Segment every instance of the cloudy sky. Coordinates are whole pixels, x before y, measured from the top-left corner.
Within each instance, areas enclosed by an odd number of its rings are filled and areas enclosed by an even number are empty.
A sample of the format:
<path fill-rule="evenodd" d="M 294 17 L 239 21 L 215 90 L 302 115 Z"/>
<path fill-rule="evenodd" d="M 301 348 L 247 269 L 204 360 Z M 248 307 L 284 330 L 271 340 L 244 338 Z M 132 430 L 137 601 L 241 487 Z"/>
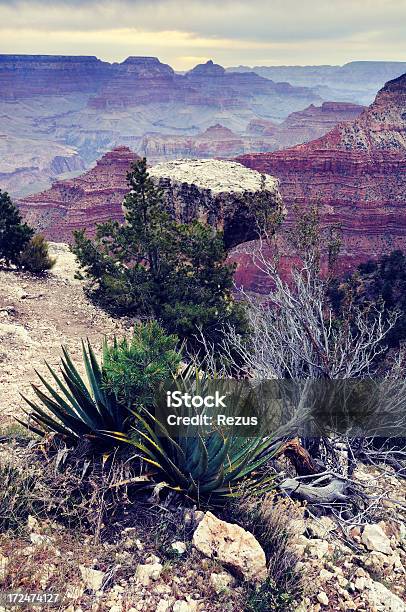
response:
<path fill-rule="evenodd" d="M 130 55 L 153 55 L 181 70 L 211 58 L 224 65 L 341 64 L 353 60 L 406 60 L 406 0 L 96 0 L 0 0 L 0 53 L 11 53 L 95 55 L 108 61 L 121 61 Z"/>

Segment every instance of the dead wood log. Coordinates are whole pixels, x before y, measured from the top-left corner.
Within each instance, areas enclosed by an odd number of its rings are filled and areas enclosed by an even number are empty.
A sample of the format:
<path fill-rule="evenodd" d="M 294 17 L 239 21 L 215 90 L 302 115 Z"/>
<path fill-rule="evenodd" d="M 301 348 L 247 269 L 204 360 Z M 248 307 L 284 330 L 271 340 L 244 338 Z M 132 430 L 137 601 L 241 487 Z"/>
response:
<path fill-rule="evenodd" d="M 280 490 L 292 497 L 302 501 L 306 501 L 311 504 L 322 504 L 338 502 L 348 502 L 348 497 L 345 493 L 349 484 L 345 479 L 334 478 L 327 484 L 323 486 L 317 486 L 309 484 L 305 484 L 293 478 L 287 478 L 279 484 Z"/>
<path fill-rule="evenodd" d="M 303 476 L 314 475 L 321 471 L 320 468 L 313 459 L 310 454 L 300 443 L 297 437 L 286 442 L 281 448 L 278 453 L 279 457 L 282 453 L 290 460 L 299 476 Z"/>

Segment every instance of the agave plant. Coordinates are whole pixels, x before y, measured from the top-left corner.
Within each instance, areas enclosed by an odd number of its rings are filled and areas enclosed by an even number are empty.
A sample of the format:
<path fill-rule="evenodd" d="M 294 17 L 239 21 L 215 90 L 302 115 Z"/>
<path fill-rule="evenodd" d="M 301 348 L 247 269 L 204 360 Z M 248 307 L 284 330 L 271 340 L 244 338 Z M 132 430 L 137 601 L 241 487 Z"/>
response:
<path fill-rule="evenodd" d="M 103 368 L 99 365 L 89 341 L 85 344 L 82 340 L 83 359 L 88 381 L 88 385 L 74 365 L 66 348 L 62 347 L 63 355 L 61 362 L 61 377 L 56 373 L 52 367 L 46 364 L 49 371 L 56 384 L 56 389 L 38 372 L 36 372 L 48 394 L 43 391 L 36 385 L 32 386 L 39 403 L 22 396 L 31 408 L 30 412 L 24 411 L 29 418 L 27 422 L 18 421 L 27 428 L 41 436 L 50 433 L 60 434 L 71 443 L 76 444 L 81 438 L 86 437 L 103 446 L 112 444 L 112 438 L 105 435 L 104 430 L 114 429 L 119 432 L 128 431 L 131 414 L 123 403 L 118 401 L 113 391 L 109 391 L 106 385 L 106 378 Z"/>
<path fill-rule="evenodd" d="M 197 425 L 181 425 L 173 430 L 165 425 L 164 411 L 160 411 L 158 407 L 154 414 L 145 408 L 134 414 L 135 425 L 132 435 L 118 432 L 111 433 L 116 439 L 130 444 L 137 449 L 139 455 L 144 461 L 153 466 L 159 479 L 172 489 L 182 493 L 199 505 L 222 505 L 228 498 L 236 496 L 247 486 L 253 494 L 266 492 L 274 488 L 273 477 L 263 469 L 266 463 L 278 452 L 271 437 L 259 434 L 248 436 L 240 432 L 238 427 L 233 426 L 229 427 L 207 426 L 199 420 Z M 249 402 L 253 399 L 250 394 L 234 393 L 232 411 L 234 415 L 245 414 L 250 411 Z M 197 380 L 198 394 L 204 395 L 202 380 Z M 196 415 L 195 409 L 183 411 L 183 417 Z M 216 411 L 204 409 L 205 414 L 209 417 L 214 415 Z M 179 389 L 179 382 L 175 382 Z"/>

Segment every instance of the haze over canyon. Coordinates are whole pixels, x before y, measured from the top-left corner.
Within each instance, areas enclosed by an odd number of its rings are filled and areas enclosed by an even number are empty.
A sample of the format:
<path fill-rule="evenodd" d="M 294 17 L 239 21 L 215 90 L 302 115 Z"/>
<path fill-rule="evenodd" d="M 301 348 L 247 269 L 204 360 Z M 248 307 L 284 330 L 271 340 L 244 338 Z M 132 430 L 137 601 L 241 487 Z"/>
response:
<path fill-rule="evenodd" d="M 247 153 L 273 151 L 317 138 L 342 121 L 353 119 L 362 111 L 362 106 L 387 79 L 398 76 L 406 70 L 406 62 L 353 62 L 342 67 L 275 67 L 271 78 L 260 68 L 261 76 L 251 69 L 226 70 L 210 60 L 183 74 L 177 73 L 168 65 L 153 57 L 129 57 L 124 62 L 111 64 L 90 56 L 0 55 L 0 188 L 7 190 L 16 198 L 48 188 L 55 179 L 72 177 L 93 166 L 102 155 L 117 146 L 127 146 L 135 153 L 147 156 L 152 163 L 180 157 L 213 157 L 228 158 Z"/>

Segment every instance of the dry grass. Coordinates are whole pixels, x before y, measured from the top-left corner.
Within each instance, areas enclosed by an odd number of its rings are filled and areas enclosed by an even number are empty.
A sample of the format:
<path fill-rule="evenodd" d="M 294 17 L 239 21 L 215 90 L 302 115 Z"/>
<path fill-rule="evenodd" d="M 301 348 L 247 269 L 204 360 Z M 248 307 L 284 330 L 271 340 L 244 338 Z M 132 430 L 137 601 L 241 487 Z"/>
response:
<path fill-rule="evenodd" d="M 298 504 L 287 498 L 280 498 L 272 492 L 262 497 L 253 496 L 247 491 L 229 510 L 230 518 L 255 535 L 264 550 L 267 559 L 268 571 L 268 580 L 258 589 L 253 589 L 248 595 L 246 611 L 259 612 L 269 610 L 289 610 L 294 608 L 296 602 L 300 600 L 303 589 L 302 577 L 296 568 L 299 559 L 293 548 L 293 542 L 295 535 L 293 524 L 303 517 L 303 509 Z"/>

